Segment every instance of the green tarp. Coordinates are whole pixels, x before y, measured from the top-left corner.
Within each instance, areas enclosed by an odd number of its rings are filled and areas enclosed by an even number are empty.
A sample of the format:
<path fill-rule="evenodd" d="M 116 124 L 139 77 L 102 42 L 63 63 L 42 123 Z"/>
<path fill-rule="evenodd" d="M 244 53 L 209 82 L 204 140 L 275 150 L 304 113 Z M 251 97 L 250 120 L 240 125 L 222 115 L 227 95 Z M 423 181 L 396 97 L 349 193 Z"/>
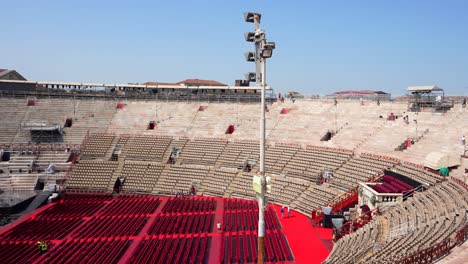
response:
<path fill-rule="evenodd" d="M 443 167 L 439 169 L 439 173 L 445 176 L 449 176 L 449 171 L 447 167 Z"/>

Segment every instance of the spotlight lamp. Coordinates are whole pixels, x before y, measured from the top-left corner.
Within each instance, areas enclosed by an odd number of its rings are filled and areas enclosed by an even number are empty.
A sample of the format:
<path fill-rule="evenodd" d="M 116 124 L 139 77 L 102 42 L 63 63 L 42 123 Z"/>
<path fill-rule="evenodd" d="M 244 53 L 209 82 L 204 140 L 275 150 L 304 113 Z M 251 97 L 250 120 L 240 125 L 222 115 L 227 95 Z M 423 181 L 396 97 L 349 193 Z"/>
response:
<path fill-rule="evenodd" d="M 266 49 L 270 49 L 272 50 L 276 48 L 276 46 L 275 42 L 266 42 L 268 43 L 264 44 L 263 48 Z"/>
<path fill-rule="evenodd" d="M 247 82 L 255 82 L 256 80 L 256 73 L 254 72 L 250 72 L 245 74 L 245 78 Z"/>
<path fill-rule="evenodd" d="M 244 54 L 246 61 L 251 62 L 255 62 L 255 53 L 253 52 L 247 52 Z"/>
<path fill-rule="evenodd" d="M 273 51 L 275 48 L 275 42 L 266 42 L 268 43 L 264 44 L 261 50 L 260 54 L 262 58 L 270 58 L 272 55 Z"/>
<path fill-rule="evenodd" d="M 245 40 L 248 42 L 254 42 L 255 40 L 255 33 L 253 32 L 245 32 L 244 35 Z"/>
<path fill-rule="evenodd" d="M 255 21 L 255 17 L 257 17 L 258 21 L 259 24 L 261 19 L 261 14 L 257 13 L 249 12 L 245 12 L 244 15 L 245 22 L 247 22 L 254 23 Z"/>
<path fill-rule="evenodd" d="M 260 55 L 261 55 L 262 58 L 271 58 L 273 50 L 272 52 L 272 50 L 264 49 L 266 50 L 262 50 Z"/>

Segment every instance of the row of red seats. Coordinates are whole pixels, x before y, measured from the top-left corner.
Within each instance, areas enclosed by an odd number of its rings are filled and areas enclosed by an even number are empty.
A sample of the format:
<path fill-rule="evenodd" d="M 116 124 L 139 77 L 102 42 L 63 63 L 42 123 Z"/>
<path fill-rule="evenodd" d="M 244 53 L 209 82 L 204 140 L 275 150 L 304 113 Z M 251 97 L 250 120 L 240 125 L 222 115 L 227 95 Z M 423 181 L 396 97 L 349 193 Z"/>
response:
<path fill-rule="evenodd" d="M 234 213 L 225 212 L 223 216 L 223 224 L 224 222 L 223 230 L 229 232 L 233 231 L 237 231 L 258 230 L 258 211 L 246 210 L 241 210 Z M 281 227 L 274 211 L 270 206 L 265 212 L 265 221 L 266 229 L 277 229 L 281 228 Z"/>
<path fill-rule="evenodd" d="M 283 232 L 278 230 L 274 230 L 276 231 L 272 231 L 271 235 L 273 235 L 273 242 L 276 254 L 277 255 L 282 255 L 285 259 L 289 260 L 293 260 L 292 254 L 288 244 L 285 236 Z"/>
<path fill-rule="evenodd" d="M 257 234 L 243 234 L 233 235 L 229 233 L 224 238 L 223 254 L 221 258 L 221 263 L 250 263 L 257 262 L 258 248 Z M 283 233 L 280 231 L 276 232 L 266 232 L 264 242 L 265 242 L 264 261 L 267 262 L 276 262 L 291 261 L 293 260 L 291 252 L 288 246 Z"/>
<path fill-rule="evenodd" d="M 62 243 L 56 247 L 50 247 L 49 251 L 45 254 L 42 262 L 47 263 L 100 263 L 104 264 L 111 263 L 117 263 L 127 249 L 130 243 L 126 240 L 117 239 L 110 241 L 88 242 L 75 242 L 71 241 Z"/>
<path fill-rule="evenodd" d="M 56 204 L 52 207 L 49 208 L 41 213 L 36 217 L 41 218 L 54 218 L 59 217 L 63 218 L 84 217 L 88 217 L 93 215 L 94 213 L 105 205 L 104 201 L 99 201 L 82 203 L 78 203 L 65 201 L 66 202 Z"/>
<path fill-rule="evenodd" d="M 102 202 L 107 200 L 111 200 L 113 198 L 111 195 L 105 194 L 89 194 L 73 193 L 67 192 L 65 195 L 65 200 L 63 201 L 70 202 L 81 202 L 79 203 L 86 202 Z"/>
<path fill-rule="evenodd" d="M 2 243 L 0 246 L 0 263 L 31 263 L 42 255 L 36 243 L 32 242 L 30 243 L 24 243 L 12 244 Z"/>
<path fill-rule="evenodd" d="M 83 220 L 81 219 L 68 219 L 64 220 L 54 219 L 31 219 L 20 224 L 16 227 L 10 230 L 5 233 L 0 237 L 0 241 L 18 241 L 25 240 L 34 241 L 41 240 L 62 239 L 68 234 L 72 232 Z"/>
<path fill-rule="evenodd" d="M 379 184 L 372 186 L 372 188 L 379 193 L 399 193 L 398 190 L 388 186 L 386 186 L 390 184 Z"/>
<path fill-rule="evenodd" d="M 406 191 L 408 190 L 412 190 L 413 188 L 412 186 L 396 178 L 386 175 L 384 175 L 383 178 L 384 182 L 395 186 L 401 189 Z"/>
<path fill-rule="evenodd" d="M 240 209 L 249 210 L 258 210 L 258 203 L 254 201 L 250 201 L 239 199 L 225 199 L 224 202 L 224 209 L 225 211 L 234 210 L 242 210 Z"/>
<path fill-rule="evenodd" d="M 257 251 L 258 247 L 256 235 L 250 234 L 245 234 L 234 236 L 228 234 L 224 238 L 223 243 L 223 247 L 224 251 L 221 259 L 221 263 L 248 263 L 257 262 Z"/>
<path fill-rule="evenodd" d="M 141 197 L 124 196 L 115 199 L 109 204 L 104 209 L 101 215 L 119 215 L 142 214 L 150 214 L 154 212 L 161 202 L 158 197 L 153 197 L 149 196 Z"/>
<path fill-rule="evenodd" d="M 212 198 L 202 198 L 199 197 L 195 198 L 173 198 L 169 199 L 163 208 L 161 213 L 177 213 L 198 212 L 210 212 L 216 210 L 216 201 Z"/>
<path fill-rule="evenodd" d="M 223 217 L 224 219 L 223 220 L 224 226 L 223 230 L 228 232 L 235 231 L 256 230 L 258 225 L 258 212 L 246 211 L 248 212 L 230 213 L 225 213 Z"/>
<path fill-rule="evenodd" d="M 205 235 L 201 235 L 200 237 L 187 238 L 161 239 L 144 239 L 130 261 L 130 263 L 172 263 L 176 264 L 197 263 L 206 263 L 208 255 L 207 253 L 208 247 L 207 247 L 211 239 Z"/>
<path fill-rule="evenodd" d="M 147 234 L 153 234 L 157 235 L 164 234 L 177 234 L 200 233 L 209 233 L 212 229 L 214 214 L 201 214 L 199 215 L 193 215 L 171 216 L 158 216 L 156 220 L 150 228 Z"/>
<path fill-rule="evenodd" d="M 413 187 L 400 180 L 390 176 L 386 175 L 383 178 L 384 182 L 383 184 L 379 184 L 375 185 L 372 186 L 373 189 L 380 193 L 402 193 L 406 191 L 409 191 L 413 189 Z"/>
<path fill-rule="evenodd" d="M 137 235 L 146 223 L 149 218 L 142 216 L 138 216 L 136 217 L 98 217 L 100 218 L 94 217 L 85 224 L 78 229 L 73 235 L 76 238 L 108 237 L 128 236 L 132 236 Z"/>

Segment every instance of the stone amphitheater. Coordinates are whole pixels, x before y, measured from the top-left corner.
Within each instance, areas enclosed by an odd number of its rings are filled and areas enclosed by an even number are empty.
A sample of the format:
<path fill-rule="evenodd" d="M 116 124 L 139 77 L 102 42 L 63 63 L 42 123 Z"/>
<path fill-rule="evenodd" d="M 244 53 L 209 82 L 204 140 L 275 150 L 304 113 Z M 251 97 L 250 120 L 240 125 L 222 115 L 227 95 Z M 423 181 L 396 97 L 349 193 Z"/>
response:
<path fill-rule="evenodd" d="M 307 216 L 327 205 L 332 205 L 348 192 L 369 179 L 381 175 L 384 170 L 398 172 L 428 187 L 395 206 L 383 208 L 378 216 L 356 231 L 343 237 L 337 241 L 325 263 L 425 263 L 438 261 L 442 263 L 461 263 L 468 258 L 465 241 L 467 237 L 468 183 L 464 177 L 464 169 L 468 167 L 467 158 L 461 158 L 460 166 L 451 169 L 449 178 L 423 168 L 426 157 L 431 152 L 436 151 L 459 157 L 467 155 L 459 137 L 468 134 L 468 110 L 458 105 L 445 113 L 425 112 L 407 112 L 408 102 L 381 102 L 365 101 L 363 105 L 356 101 L 344 100 L 334 104 L 333 100 L 297 100 L 268 104 L 267 126 L 266 172 L 271 177 L 273 193 L 268 197 L 271 203 L 287 206 Z M 197 195 L 231 198 L 256 199 L 251 187 L 252 176 L 258 169 L 259 150 L 258 131 L 260 117 L 258 104 L 240 103 L 175 102 L 129 100 L 38 98 L 33 106 L 27 106 L 26 98 L 0 98 L 0 148 L 14 153 L 9 161 L 0 162 L 0 189 L 5 192 L 34 191 L 39 178 L 47 184 L 63 179 L 67 190 L 87 190 L 112 192 L 117 178 L 126 177 L 124 192 L 158 195 L 172 195 L 193 185 L 198 186 Z M 24 123 L 62 122 L 71 117 L 73 124 L 65 128 L 59 139 L 41 138 L 41 144 L 35 144 L 30 131 L 22 129 Z M 334 180 L 327 184 L 320 184 L 317 180 L 323 170 L 334 170 Z M 58 173 L 48 175 L 43 171 L 50 163 L 58 166 Z M 180 149 L 180 155 L 174 163 L 168 161 L 174 148 Z M 397 150 L 410 137 L 415 144 L 405 150 Z M 338 132 L 329 140 L 322 140 L 325 134 L 332 130 Z M 421 256 L 424 250 L 434 252 L 430 258 Z M 404 122 L 402 117 L 407 115 L 418 122 Z M 30 165 L 32 161 L 40 169 L 30 172 Z M 149 121 L 155 121 L 156 129 L 148 129 Z M 235 128 L 232 134 L 225 133 L 231 124 Z M 249 171 L 244 170 L 246 162 L 251 162 L 252 166 Z M 391 121 L 387 117 L 392 113 L 399 118 Z M 73 159 L 69 155 L 74 153 L 80 154 Z"/>

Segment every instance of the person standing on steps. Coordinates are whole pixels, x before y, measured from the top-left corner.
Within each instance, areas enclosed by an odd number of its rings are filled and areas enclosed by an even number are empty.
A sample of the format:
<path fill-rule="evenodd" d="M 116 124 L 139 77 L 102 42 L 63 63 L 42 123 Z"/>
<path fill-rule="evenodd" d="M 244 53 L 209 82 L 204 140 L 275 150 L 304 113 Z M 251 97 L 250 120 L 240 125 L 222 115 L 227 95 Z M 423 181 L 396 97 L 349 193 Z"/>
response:
<path fill-rule="evenodd" d="M 285 209 L 283 205 L 280 210 L 281 216 L 282 219 L 284 217 L 284 213 Z"/>

